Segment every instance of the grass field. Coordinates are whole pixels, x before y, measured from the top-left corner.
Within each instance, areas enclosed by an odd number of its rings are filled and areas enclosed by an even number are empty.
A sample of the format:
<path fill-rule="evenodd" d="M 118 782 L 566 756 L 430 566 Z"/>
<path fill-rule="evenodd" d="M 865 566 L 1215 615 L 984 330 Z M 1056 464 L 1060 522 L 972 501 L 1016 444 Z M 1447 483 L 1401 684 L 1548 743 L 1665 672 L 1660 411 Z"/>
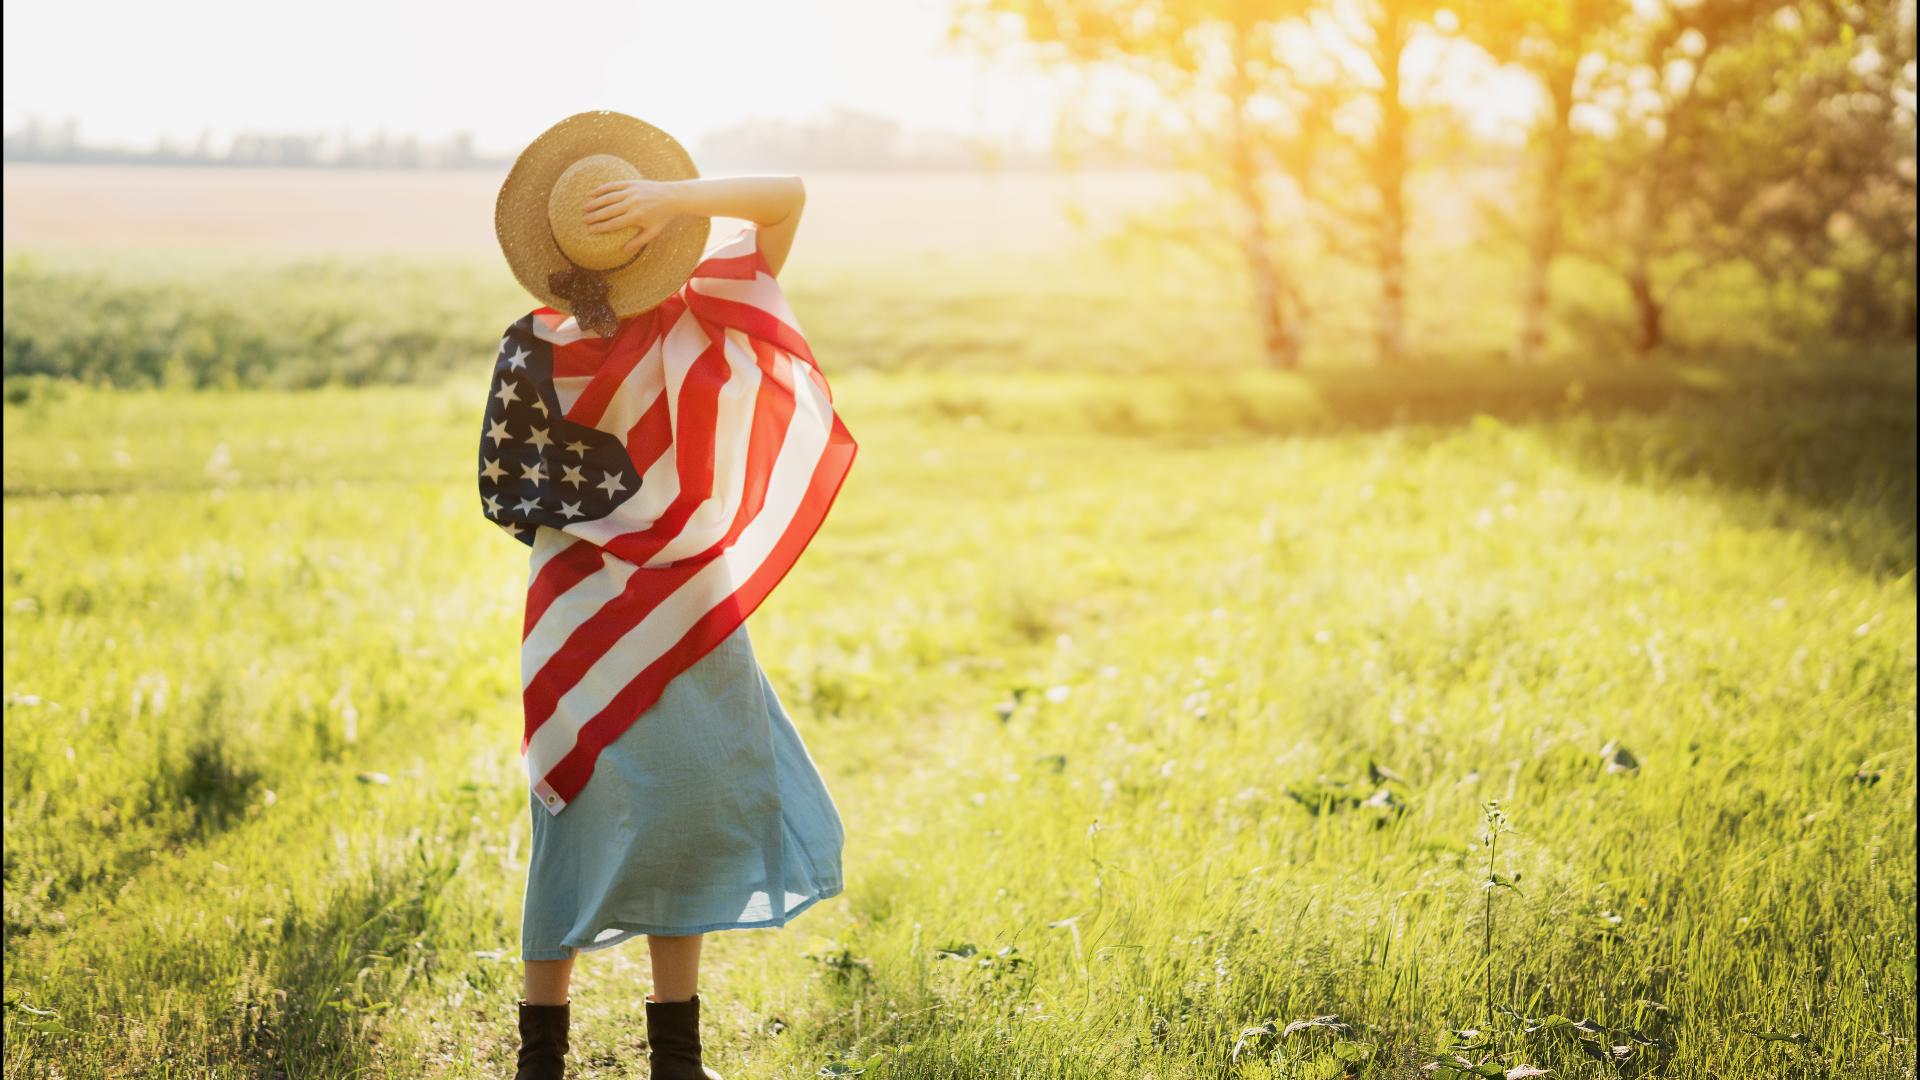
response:
<path fill-rule="evenodd" d="M 1162 371 L 844 370 L 834 389 L 863 450 L 827 528 L 750 626 L 758 654 L 822 767 L 848 826 L 847 891 L 783 930 L 724 933 L 709 941 L 707 1037 L 727 1077 L 1407 1077 L 1435 1059 L 1570 1077 L 1913 1076 L 1915 1055 L 1915 387 L 1911 356 L 1859 356 L 1812 364 L 1585 365 L 1516 373 L 1471 366 L 1194 380 Z M 445 380 L 371 389 L 26 393 L 5 408 L 6 1076 L 497 1077 L 509 1074 L 528 810 L 519 757 L 517 641 L 527 552 L 480 519 L 470 470 L 484 370 Z M 644 950 L 630 945 L 586 956 L 575 979 L 575 1060 L 587 1078 L 635 1075 L 641 1051 Z M 904 318 L 873 355 L 941 348 Z M 861 326 L 823 290 L 800 309 L 824 327 Z"/>
<path fill-rule="evenodd" d="M 484 173 L 377 173 L 8 165 L 4 361 L 8 400 L 21 401 L 43 377 L 125 386 L 308 388 L 323 385 L 436 384 L 468 368 L 530 304 L 501 261 L 488 227 L 494 178 Z M 1163 210 L 1148 215 L 1153 227 L 1189 226 L 1191 245 L 1176 248 L 1143 239 L 1124 224 L 1180 185 L 1164 176 L 1016 174 L 889 177 L 845 173 L 810 177 L 805 239 L 781 278 L 817 351 L 838 371 L 947 372 L 1024 378 L 1035 371 L 1238 372 L 1262 365 L 1240 254 L 1230 235 Z M 1517 334 L 1524 253 L 1455 189 L 1415 190 L 1421 213 L 1410 236 L 1408 351 L 1417 363 L 1489 362 L 1503 356 Z M 1836 284 L 1787 296 L 1737 265 L 1701 274 L 1671 305 L 1667 328 L 1682 353 L 1713 353 L 1746 365 L 1825 348 Z M 1314 369 L 1349 367 L 1372 358 L 1376 286 L 1360 245 L 1317 247 L 1292 232 L 1283 240 L 1303 299 L 1304 362 Z M 1569 257 L 1556 267 L 1551 351 L 1560 363 L 1611 368 L 1630 353 L 1630 298 L 1617 275 Z"/>

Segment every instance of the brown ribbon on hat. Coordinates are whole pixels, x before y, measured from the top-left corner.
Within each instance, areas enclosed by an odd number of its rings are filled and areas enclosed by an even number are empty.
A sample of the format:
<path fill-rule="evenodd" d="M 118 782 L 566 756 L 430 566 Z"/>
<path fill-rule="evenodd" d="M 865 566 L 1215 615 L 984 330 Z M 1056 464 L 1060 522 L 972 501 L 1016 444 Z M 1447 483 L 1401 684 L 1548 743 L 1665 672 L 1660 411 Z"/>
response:
<path fill-rule="evenodd" d="M 606 276 L 632 265 L 646 250 L 645 244 L 621 265 L 603 271 L 582 267 L 572 261 L 560 246 L 549 221 L 549 234 L 562 258 L 567 260 L 569 268 L 548 274 L 548 287 L 569 304 L 578 323 L 582 328 L 602 336 L 610 336 L 617 330 L 619 321 L 608 300 L 610 285 Z"/>

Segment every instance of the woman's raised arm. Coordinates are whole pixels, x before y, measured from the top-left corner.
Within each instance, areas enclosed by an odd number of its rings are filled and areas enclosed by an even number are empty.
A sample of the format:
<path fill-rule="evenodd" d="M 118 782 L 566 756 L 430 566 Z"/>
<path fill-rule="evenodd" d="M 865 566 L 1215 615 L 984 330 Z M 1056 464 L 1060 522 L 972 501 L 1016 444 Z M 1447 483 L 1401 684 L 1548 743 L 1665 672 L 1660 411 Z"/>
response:
<path fill-rule="evenodd" d="M 631 180 L 611 182 L 594 190 L 582 209 L 590 233 L 636 226 L 640 230 L 623 248 L 630 253 L 652 239 L 675 215 L 683 214 L 742 218 L 756 223 L 759 251 L 777 276 L 790 250 L 805 202 L 805 187 L 797 175 L 702 178 L 674 181 Z"/>

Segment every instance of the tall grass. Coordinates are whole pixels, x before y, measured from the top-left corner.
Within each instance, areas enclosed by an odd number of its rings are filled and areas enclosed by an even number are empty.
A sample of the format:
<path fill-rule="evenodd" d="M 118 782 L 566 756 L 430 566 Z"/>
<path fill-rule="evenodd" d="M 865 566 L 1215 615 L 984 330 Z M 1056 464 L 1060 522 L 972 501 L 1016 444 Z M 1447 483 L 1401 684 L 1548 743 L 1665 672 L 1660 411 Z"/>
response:
<path fill-rule="evenodd" d="M 716 1065 L 730 1077 L 1403 1077 L 1421 1069 L 1551 1069 L 1554 1076 L 1907 1076 L 1914 1071 L 1915 682 L 1912 361 L 1892 356 L 1795 369 L 1568 367 L 1510 381 L 1466 371 L 1225 379 L 1204 391 L 1175 376 L 842 373 L 834 388 L 863 451 L 828 527 L 750 626 L 757 652 L 819 761 L 848 825 L 847 892 L 785 929 L 715 935 L 703 984 Z M 518 761 L 517 644 L 526 552 L 478 518 L 469 470 L 483 378 L 356 392 L 69 392 L 5 408 L 6 1076 L 497 1076 L 509 1071 L 529 809 Z M 579 965 L 574 1059 L 582 1076 L 630 1076 L 640 1056 L 644 950 L 617 947 Z"/>

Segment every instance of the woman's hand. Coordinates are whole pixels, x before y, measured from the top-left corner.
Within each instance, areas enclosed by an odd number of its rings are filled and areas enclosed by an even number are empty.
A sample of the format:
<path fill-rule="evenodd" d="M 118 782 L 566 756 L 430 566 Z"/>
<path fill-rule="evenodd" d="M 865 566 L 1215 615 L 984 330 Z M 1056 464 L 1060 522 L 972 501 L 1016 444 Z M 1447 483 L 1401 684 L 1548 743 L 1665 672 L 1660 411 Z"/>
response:
<path fill-rule="evenodd" d="M 632 227 L 640 230 L 622 248 L 630 256 L 656 236 L 681 210 L 676 199 L 677 187 L 676 182 L 639 179 L 608 182 L 595 189 L 582 209 L 588 232 L 597 233 Z"/>
<path fill-rule="evenodd" d="M 671 182 L 671 199 L 677 212 L 699 216 L 742 218 L 756 223 L 756 246 L 772 273 L 777 276 L 790 250 L 805 202 L 805 189 L 798 176 L 774 176 L 695 178 Z"/>

